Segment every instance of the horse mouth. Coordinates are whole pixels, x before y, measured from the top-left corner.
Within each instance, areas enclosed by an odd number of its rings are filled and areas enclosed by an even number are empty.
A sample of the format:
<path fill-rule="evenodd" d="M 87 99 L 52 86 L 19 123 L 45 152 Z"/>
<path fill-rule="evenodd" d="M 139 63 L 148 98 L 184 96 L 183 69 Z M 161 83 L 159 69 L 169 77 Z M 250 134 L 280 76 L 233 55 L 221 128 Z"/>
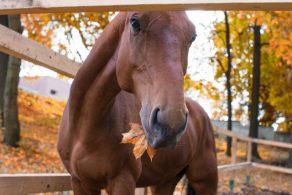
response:
<path fill-rule="evenodd" d="M 141 120 L 148 143 L 150 146 L 156 149 L 163 148 L 175 148 L 176 145 L 185 132 L 187 123 L 187 119 L 188 117 L 186 115 L 186 119 L 184 122 L 180 127 L 176 129 L 172 129 L 171 127 L 166 124 L 162 124 L 158 122 L 156 117 L 152 116 L 156 116 L 159 111 L 158 109 L 153 111 L 154 113 L 155 114 L 150 114 L 151 117 L 146 117 L 141 111 L 140 114 Z"/>

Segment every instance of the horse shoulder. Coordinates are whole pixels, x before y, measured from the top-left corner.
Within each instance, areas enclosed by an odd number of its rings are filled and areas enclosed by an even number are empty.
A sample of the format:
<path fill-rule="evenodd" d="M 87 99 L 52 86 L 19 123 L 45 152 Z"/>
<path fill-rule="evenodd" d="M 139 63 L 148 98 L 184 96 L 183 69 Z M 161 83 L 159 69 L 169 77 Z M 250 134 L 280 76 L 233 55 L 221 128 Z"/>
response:
<path fill-rule="evenodd" d="M 186 101 L 187 107 L 189 111 L 189 122 L 196 134 L 198 143 L 197 142 L 199 151 L 200 150 L 206 148 L 215 148 L 214 145 L 214 136 L 212 124 L 210 119 L 208 115 L 202 107 L 195 101 L 189 98 L 186 98 Z"/>

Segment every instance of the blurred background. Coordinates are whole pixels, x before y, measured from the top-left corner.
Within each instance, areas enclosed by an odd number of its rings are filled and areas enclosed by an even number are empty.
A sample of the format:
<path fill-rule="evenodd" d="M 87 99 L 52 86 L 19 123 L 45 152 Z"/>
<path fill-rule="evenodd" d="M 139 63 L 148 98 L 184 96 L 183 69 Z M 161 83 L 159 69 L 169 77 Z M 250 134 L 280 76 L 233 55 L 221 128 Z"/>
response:
<path fill-rule="evenodd" d="M 199 102 L 208 113 L 214 125 L 234 132 L 239 135 L 287 143 L 292 143 L 292 12 L 276 11 L 263 12 L 231 11 L 226 12 L 196 11 L 188 11 L 187 14 L 196 27 L 198 36 L 189 51 L 188 70 L 185 76 L 185 95 Z M 52 173 L 65 172 L 56 150 L 56 143 L 61 116 L 68 97 L 72 80 L 55 72 L 19 59 L 0 53 L 0 126 L 1 130 L 0 159 L 0 173 Z M 85 60 L 96 39 L 117 13 L 107 12 L 101 13 L 30 14 L 22 15 L 0 16 L 0 23 L 45 46 L 66 56 L 71 59 L 81 63 Z M 292 194 L 292 175 L 256 170 L 251 167 L 239 170 L 220 173 L 219 194 L 231 193 L 246 194 Z M 268 146 L 254 145 L 252 151 L 253 160 L 259 162 L 288 168 L 292 166 L 292 151 Z M 216 141 L 218 164 L 229 164 L 231 155 L 231 139 L 217 135 Z M 244 160 L 246 155 L 246 144 L 239 143 L 237 154 L 239 160 Z M 231 186 L 231 181 L 235 181 L 235 186 Z M 177 194 L 181 193 L 178 188 Z"/>

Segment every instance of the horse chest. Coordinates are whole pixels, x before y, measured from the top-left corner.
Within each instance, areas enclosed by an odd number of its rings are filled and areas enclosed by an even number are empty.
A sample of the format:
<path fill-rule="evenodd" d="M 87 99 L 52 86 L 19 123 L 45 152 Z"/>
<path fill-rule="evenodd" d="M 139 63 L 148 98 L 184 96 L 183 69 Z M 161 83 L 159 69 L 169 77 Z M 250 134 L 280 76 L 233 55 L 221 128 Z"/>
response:
<path fill-rule="evenodd" d="M 192 151 L 185 148 L 185 144 L 188 144 L 187 137 L 185 136 L 178 144 L 175 149 L 165 149 L 158 151 L 152 162 L 149 159 L 147 155 L 143 155 L 142 160 L 142 172 L 137 184 L 139 186 L 153 185 L 159 183 L 164 182 L 168 180 L 175 177 L 187 166 L 191 159 L 193 155 Z"/>
<path fill-rule="evenodd" d="M 108 179 L 116 175 L 120 170 L 124 163 L 126 159 L 125 153 L 128 153 L 128 147 L 123 147 L 109 148 L 105 145 L 95 150 L 88 149 L 80 144 L 77 144 L 74 149 L 73 153 L 71 160 L 71 167 L 72 173 L 81 179 L 83 178 L 88 180 L 93 180 L 99 183 L 106 183 Z M 113 149 L 115 152 L 115 154 L 112 153 Z"/>

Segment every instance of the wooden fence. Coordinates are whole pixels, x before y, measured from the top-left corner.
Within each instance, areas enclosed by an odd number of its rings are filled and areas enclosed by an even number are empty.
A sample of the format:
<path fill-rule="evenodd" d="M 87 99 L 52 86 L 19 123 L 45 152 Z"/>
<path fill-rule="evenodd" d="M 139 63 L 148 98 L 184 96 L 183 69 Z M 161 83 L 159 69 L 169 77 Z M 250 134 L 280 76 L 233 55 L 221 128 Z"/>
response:
<path fill-rule="evenodd" d="M 67 191 L 71 190 L 70 179 L 70 174 L 4 174 L 0 175 L 0 194 L 5 194 L 14 195 L 33 193 L 48 192 L 63 191 Z M 253 167 L 288 174 L 292 174 L 292 169 L 252 162 L 251 153 L 251 144 L 254 143 L 261 144 L 289 149 L 292 149 L 292 144 L 290 144 L 266 140 L 249 138 L 250 137 L 239 136 L 234 133 L 227 130 L 216 127 L 214 127 L 215 133 L 222 134 L 226 136 L 232 137 L 232 157 L 231 164 L 222 165 L 218 166 L 218 172 L 234 170 L 241 168 L 249 167 Z M 236 157 L 237 147 L 237 140 L 244 141 L 248 143 L 247 151 L 247 161 L 245 162 L 237 163 Z M 136 195 L 144 195 L 144 189 L 136 189 Z"/>
<path fill-rule="evenodd" d="M 126 0 L 122 1 L 112 0 L 41 0 L 0 0 L 0 15 L 14 14 L 37 13 L 75 12 L 83 12 L 88 11 L 92 12 L 103 11 L 126 11 L 141 10 L 148 11 L 181 10 L 261 10 L 292 10 L 292 0 L 204 0 L 166 0 L 162 1 L 152 0 Z M 74 77 L 81 65 L 45 47 L 14 32 L 4 26 L 0 25 L 0 51 L 45 67 L 70 77 Z M 70 182 L 70 176 L 67 174 L 2 174 L 0 177 L 0 194 L 18 195 L 21 194 L 60 191 L 66 191 L 71 189 Z M 229 131 L 216 128 L 216 132 L 232 137 L 233 141 L 232 152 L 232 164 L 218 166 L 218 171 L 225 171 L 250 166 L 285 173 L 292 174 L 292 169 L 283 168 L 255 163 L 251 161 L 251 144 L 255 143 L 292 149 L 292 144 L 288 144 L 239 136 Z M 240 163 L 236 163 L 236 158 L 237 140 L 241 140 L 248 143 L 247 162 Z M 142 190 L 136 193 L 142 194 Z"/>
<path fill-rule="evenodd" d="M 59 73 L 73 78 L 76 74 L 80 66 L 81 65 L 67 58 L 67 57 L 59 54 L 50 49 L 45 47 L 38 43 L 32 40 L 27 39 L 20 34 L 0 24 L 0 51 L 8 54 L 28 61 L 42 66 Z"/>
<path fill-rule="evenodd" d="M 153 0 L 125 0 L 121 1 L 117 0 L 56 0 L 0 0 L 0 14 L 15 14 L 32 13 L 74 12 L 87 12 L 110 11 L 135 11 L 142 10 L 153 11 L 176 10 L 291 10 L 292 4 L 291 0 L 220 0 L 165 0 L 161 1 Z"/>
<path fill-rule="evenodd" d="M 215 133 L 222 134 L 224 135 L 232 138 L 232 143 L 231 160 L 231 164 L 227 165 L 223 165 L 222 167 L 218 167 L 219 172 L 221 168 L 223 170 L 234 169 L 249 166 L 256 167 L 268 170 L 275 171 L 288 174 L 292 174 L 292 169 L 290 168 L 284 168 L 276 166 L 262 164 L 260 163 L 252 162 L 252 143 L 255 143 L 270 146 L 283 148 L 290 149 L 292 150 L 292 144 L 267 140 L 259 139 L 252 138 L 244 136 L 240 136 L 230 131 L 214 126 L 214 129 Z M 237 163 L 237 151 L 238 139 L 247 143 L 247 158 L 246 162 L 242 163 Z"/>

